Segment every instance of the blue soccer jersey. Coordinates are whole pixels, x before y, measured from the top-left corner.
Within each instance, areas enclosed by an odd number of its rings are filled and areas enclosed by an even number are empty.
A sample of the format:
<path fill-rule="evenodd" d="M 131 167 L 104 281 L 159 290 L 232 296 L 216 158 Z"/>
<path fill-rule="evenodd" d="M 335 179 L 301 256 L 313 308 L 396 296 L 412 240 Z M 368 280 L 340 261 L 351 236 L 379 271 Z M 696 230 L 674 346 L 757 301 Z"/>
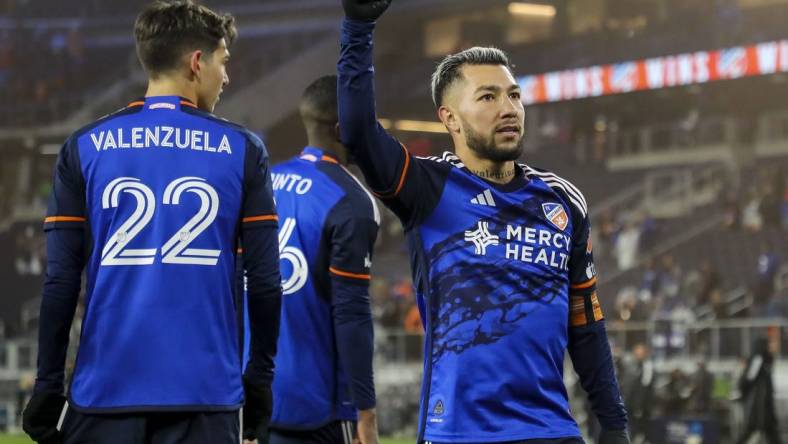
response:
<path fill-rule="evenodd" d="M 367 289 L 370 278 L 371 255 L 381 217 L 373 198 L 351 174 L 333 157 L 314 147 L 306 147 L 299 156 L 272 168 L 272 181 L 280 222 L 279 234 L 283 298 L 280 334 L 275 362 L 276 371 L 273 383 L 274 407 L 271 423 L 272 427 L 288 429 L 316 429 L 332 421 L 357 419 L 357 408 L 374 407 L 374 392 L 371 370 L 372 328 Z M 359 307 L 365 313 L 353 320 L 353 324 L 364 323 L 360 330 L 342 330 L 359 326 L 342 326 L 342 297 L 351 299 L 351 307 Z M 353 355 L 365 355 L 369 358 L 356 363 Z M 349 332 L 356 337 L 342 339 Z"/>
<path fill-rule="evenodd" d="M 92 412 L 170 410 L 230 410 L 239 408 L 244 399 L 233 282 L 238 238 L 249 226 L 277 226 L 265 148 L 259 138 L 242 128 L 198 109 L 190 102 L 179 97 L 163 96 L 143 99 L 74 133 L 64 145 L 56 165 L 54 188 L 44 228 L 50 235 L 72 229 L 85 231 L 87 284 L 80 345 L 70 391 L 70 403 L 76 410 Z M 58 353 L 50 344 L 42 343 L 38 385 L 56 387 L 62 376 Z M 55 278 L 45 285 L 42 318 L 56 305 Z M 51 236 L 48 248 L 57 249 L 63 246 Z M 42 325 L 44 339 L 52 326 Z"/>
<path fill-rule="evenodd" d="M 590 226 L 586 201 L 576 187 L 555 174 L 518 164 L 513 179 L 504 185 L 489 182 L 472 173 L 452 152 L 433 158 L 415 158 L 377 124 L 374 107 L 371 33 L 375 24 L 345 20 L 343 26 L 341 55 L 338 67 L 340 125 L 344 143 L 352 151 L 373 190 L 401 218 L 410 248 L 414 283 L 425 330 L 424 372 L 419 420 L 419 439 L 435 442 L 477 443 L 579 437 L 581 433 L 572 417 L 563 378 L 564 358 L 567 349 L 602 426 L 611 430 L 626 429 L 626 417 L 615 378 L 596 289 L 596 278 L 589 235 Z"/>

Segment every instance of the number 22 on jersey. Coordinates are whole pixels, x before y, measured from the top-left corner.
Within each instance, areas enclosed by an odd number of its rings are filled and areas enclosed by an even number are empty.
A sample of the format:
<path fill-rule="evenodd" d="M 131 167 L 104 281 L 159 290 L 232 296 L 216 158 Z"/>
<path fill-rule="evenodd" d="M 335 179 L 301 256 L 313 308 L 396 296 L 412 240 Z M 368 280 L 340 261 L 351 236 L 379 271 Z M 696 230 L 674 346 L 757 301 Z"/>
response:
<path fill-rule="evenodd" d="M 129 244 L 147 225 L 153 217 L 156 210 L 156 200 L 153 191 L 138 179 L 131 177 L 121 177 L 112 181 L 106 186 L 102 195 L 102 209 L 118 208 L 122 192 L 128 194 L 136 200 L 135 210 L 117 229 L 110 237 L 102 251 L 101 265 L 151 265 L 155 260 L 158 248 L 128 248 Z M 179 229 L 161 246 L 162 263 L 200 265 L 216 265 L 221 252 L 219 249 L 204 249 L 188 248 L 189 244 L 213 223 L 217 215 L 219 207 L 219 196 L 215 189 L 202 178 L 189 176 L 176 179 L 169 183 L 165 189 L 163 197 L 163 205 L 178 205 L 182 194 L 188 191 L 200 197 L 201 205 L 196 214 Z"/>

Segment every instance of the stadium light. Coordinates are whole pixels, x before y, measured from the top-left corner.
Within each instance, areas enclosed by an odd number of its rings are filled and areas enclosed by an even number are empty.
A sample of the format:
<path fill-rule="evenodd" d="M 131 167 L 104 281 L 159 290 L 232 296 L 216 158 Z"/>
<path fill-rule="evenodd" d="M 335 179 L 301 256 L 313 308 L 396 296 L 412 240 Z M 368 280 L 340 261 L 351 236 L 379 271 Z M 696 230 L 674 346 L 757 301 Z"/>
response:
<path fill-rule="evenodd" d="M 508 9 L 509 13 L 515 15 L 532 16 L 536 17 L 553 18 L 556 14 L 556 8 L 552 5 L 518 2 L 513 2 L 509 4 Z"/>

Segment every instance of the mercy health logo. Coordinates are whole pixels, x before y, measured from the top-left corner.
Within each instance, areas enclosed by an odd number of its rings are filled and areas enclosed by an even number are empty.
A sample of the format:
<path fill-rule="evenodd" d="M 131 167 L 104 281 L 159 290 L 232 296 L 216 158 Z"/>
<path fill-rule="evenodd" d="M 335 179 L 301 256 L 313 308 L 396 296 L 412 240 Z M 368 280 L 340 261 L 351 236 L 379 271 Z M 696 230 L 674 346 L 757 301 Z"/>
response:
<path fill-rule="evenodd" d="M 516 225 L 507 224 L 504 231 L 490 231 L 490 222 L 480 220 L 474 229 L 464 231 L 464 240 L 472 245 L 476 256 L 485 256 L 489 253 L 494 256 L 501 256 L 507 259 L 528 263 L 547 266 L 563 271 L 568 270 L 569 254 L 571 247 L 571 236 L 551 228 Z M 566 226 L 566 222 L 560 223 L 561 214 L 566 218 L 563 208 L 559 204 L 560 209 L 545 208 L 546 212 L 553 213 L 553 224 Z M 494 249 L 489 248 L 498 245 L 503 247 Z"/>
<path fill-rule="evenodd" d="M 543 211 L 548 220 L 555 226 L 560 230 L 564 230 L 568 224 L 568 217 L 562 205 L 555 203 L 544 203 L 542 206 Z"/>
<path fill-rule="evenodd" d="M 489 246 L 499 244 L 499 236 L 490 233 L 489 228 L 489 223 L 485 221 L 479 221 L 478 226 L 476 230 L 469 230 L 465 231 L 465 241 L 473 243 L 475 248 L 475 255 L 486 255 L 488 245 Z"/>

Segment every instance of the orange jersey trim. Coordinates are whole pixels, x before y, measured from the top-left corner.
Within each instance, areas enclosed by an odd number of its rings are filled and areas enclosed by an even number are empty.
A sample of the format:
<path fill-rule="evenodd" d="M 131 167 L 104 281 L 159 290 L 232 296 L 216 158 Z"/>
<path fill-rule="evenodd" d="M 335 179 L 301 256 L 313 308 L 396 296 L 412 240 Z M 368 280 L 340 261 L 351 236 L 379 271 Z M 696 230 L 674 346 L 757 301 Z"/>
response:
<path fill-rule="evenodd" d="M 574 327 L 587 325 L 590 321 L 586 314 L 585 304 L 586 302 L 586 297 L 582 296 L 572 296 L 570 304 L 570 326 Z M 604 318 L 596 291 L 590 297 L 593 321 L 596 322 L 604 319 Z"/>
<path fill-rule="evenodd" d="M 131 107 L 140 106 L 144 105 L 145 102 L 143 101 L 135 101 L 130 103 L 126 106 Z"/>
<path fill-rule="evenodd" d="M 364 274 L 352 273 L 339 270 L 333 267 L 329 267 L 329 271 L 332 273 L 342 277 L 358 279 L 366 280 L 370 280 L 371 276 L 368 274 Z"/>
<path fill-rule="evenodd" d="M 82 217 L 70 216 L 52 216 L 45 218 L 44 223 L 59 222 L 85 222 L 86 218 Z"/>
<path fill-rule="evenodd" d="M 604 317 L 598 297 L 596 292 L 594 292 L 591 297 L 593 312 L 594 320 L 597 321 L 604 319 Z"/>
<path fill-rule="evenodd" d="M 185 100 L 181 100 L 180 103 L 183 106 L 189 106 L 195 108 L 197 108 L 197 106 L 193 103 L 189 101 Z"/>
<path fill-rule="evenodd" d="M 597 278 L 595 277 L 591 279 L 590 280 L 580 284 L 574 285 L 571 286 L 572 289 L 585 289 L 591 287 L 596 284 L 597 280 Z"/>
<path fill-rule="evenodd" d="M 255 216 L 243 218 L 242 221 L 244 223 L 262 221 L 278 221 L 278 216 L 276 215 L 261 215 L 259 216 Z"/>
<path fill-rule="evenodd" d="M 329 156 L 323 155 L 320 160 L 335 164 L 339 164 L 339 162 L 335 159 Z"/>
<path fill-rule="evenodd" d="M 397 196 L 403 188 L 406 176 L 409 169 L 410 161 L 410 155 L 408 151 L 404 145 L 401 142 L 400 144 L 402 148 L 405 153 L 405 164 L 401 173 L 398 184 L 394 192 L 390 194 L 383 194 L 372 192 L 377 196 L 381 198 L 392 198 Z"/>

